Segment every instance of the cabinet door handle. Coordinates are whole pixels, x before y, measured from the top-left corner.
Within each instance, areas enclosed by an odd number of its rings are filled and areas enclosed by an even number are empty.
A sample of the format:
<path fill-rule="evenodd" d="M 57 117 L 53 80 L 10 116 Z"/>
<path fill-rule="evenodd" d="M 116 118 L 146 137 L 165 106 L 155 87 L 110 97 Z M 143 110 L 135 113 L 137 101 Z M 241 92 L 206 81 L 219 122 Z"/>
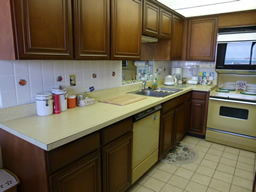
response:
<path fill-rule="evenodd" d="M 158 116 L 156 115 L 155 114 L 153 118 L 154 120 L 158 119 Z"/>

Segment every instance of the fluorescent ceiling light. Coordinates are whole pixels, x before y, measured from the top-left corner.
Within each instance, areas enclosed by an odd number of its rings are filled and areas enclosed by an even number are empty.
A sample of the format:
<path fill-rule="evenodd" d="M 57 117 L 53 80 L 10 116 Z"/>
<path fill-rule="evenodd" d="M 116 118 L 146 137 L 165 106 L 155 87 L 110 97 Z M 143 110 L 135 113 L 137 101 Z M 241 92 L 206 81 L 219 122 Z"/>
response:
<path fill-rule="evenodd" d="M 179 9 L 183 9 L 199 7 L 213 5 L 226 3 L 231 2 L 238 1 L 240 0 L 160 0 L 158 1 L 168 6 L 172 6 L 172 9 L 179 10 Z"/>
<path fill-rule="evenodd" d="M 161 3 L 169 7 L 182 15 L 186 17 L 190 17 L 208 15 L 225 13 L 243 11 L 256 9 L 256 0 L 157 0 Z"/>

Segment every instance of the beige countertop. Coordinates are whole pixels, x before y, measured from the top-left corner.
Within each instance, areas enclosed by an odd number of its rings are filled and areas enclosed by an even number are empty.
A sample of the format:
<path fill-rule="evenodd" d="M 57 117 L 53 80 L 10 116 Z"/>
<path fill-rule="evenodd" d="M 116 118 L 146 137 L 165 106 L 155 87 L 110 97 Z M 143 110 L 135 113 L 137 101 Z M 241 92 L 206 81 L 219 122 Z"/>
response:
<path fill-rule="evenodd" d="M 124 106 L 120 106 L 97 102 L 92 105 L 84 107 L 77 107 L 73 109 L 69 109 L 61 114 L 42 117 L 35 115 L 20 118 L 4 122 L 0 124 L 0 128 L 41 148 L 48 151 L 87 135 L 135 114 L 149 108 L 167 101 L 192 90 L 201 91 L 210 91 L 216 86 L 212 86 L 192 85 L 194 86 L 182 87 L 183 91 L 164 97 L 159 98 L 155 97 L 147 97 L 146 99 L 130 104 Z M 102 91 L 92 94 L 97 101 L 100 97 L 100 95 L 105 95 L 105 97 L 109 97 L 114 93 L 118 92 L 119 95 L 129 92 L 127 88 L 123 88 L 116 91 L 112 91 L 116 89 Z"/>

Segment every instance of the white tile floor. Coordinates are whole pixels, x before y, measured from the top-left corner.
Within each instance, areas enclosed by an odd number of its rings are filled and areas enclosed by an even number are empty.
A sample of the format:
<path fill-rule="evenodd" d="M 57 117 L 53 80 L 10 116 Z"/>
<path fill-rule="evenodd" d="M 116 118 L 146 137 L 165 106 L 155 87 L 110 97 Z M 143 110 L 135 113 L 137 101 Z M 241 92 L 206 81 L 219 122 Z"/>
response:
<path fill-rule="evenodd" d="M 127 191 L 132 192 L 251 192 L 252 190 L 254 176 L 256 169 L 256 153 L 251 152 L 227 146 L 205 141 L 205 140 L 189 136 L 186 136 L 181 142 L 186 144 L 191 147 L 195 148 L 199 154 L 198 159 L 194 162 L 187 164 L 177 166 L 177 165 L 159 162 L 153 167 L 139 180 Z"/>

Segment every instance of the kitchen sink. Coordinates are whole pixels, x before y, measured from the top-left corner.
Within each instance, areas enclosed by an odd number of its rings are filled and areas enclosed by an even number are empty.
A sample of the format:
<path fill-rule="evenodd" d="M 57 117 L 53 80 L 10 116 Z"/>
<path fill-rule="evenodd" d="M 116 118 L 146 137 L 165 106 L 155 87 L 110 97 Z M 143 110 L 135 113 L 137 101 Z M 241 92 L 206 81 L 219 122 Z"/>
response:
<path fill-rule="evenodd" d="M 182 89 L 165 88 L 158 88 L 156 89 L 152 89 L 138 90 L 133 92 L 129 92 L 131 93 L 141 95 L 156 97 L 163 97 L 173 94 L 182 90 Z"/>
<path fill-rule="evenodd" d="M 162 91 L 173 92 L 175 93 L 180 91 L 183 89 L 170 88 L 160 87 L 154 90 Z"/>

